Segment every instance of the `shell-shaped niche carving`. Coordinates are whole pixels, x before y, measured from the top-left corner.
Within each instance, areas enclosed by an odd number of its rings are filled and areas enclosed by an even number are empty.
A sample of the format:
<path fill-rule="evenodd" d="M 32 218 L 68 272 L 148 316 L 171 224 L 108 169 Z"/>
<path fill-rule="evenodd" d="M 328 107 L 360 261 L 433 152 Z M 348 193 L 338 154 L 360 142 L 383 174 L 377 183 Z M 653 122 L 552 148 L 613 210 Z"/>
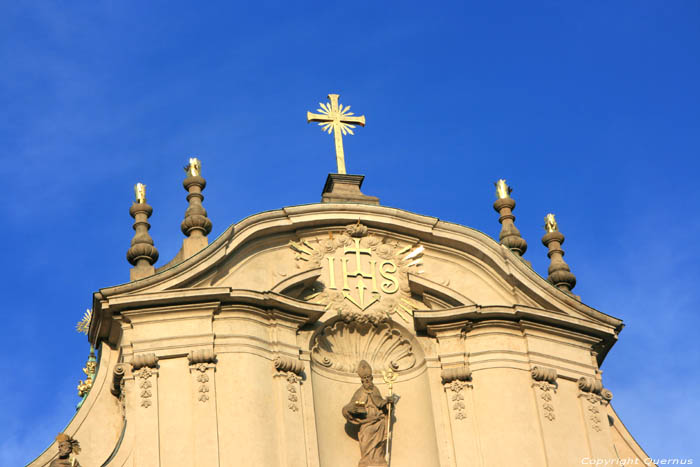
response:
<path fill-rule="evenodd" d="M 378 373 L 384 370 L 402 371 L 412 368 L 416 363 L 416 356 L 411 341 L 389 322 L 374 324 L 368 322 L 362 323 L 355 321 L 347 322 L 339 320 L 322 329 L 315 337 L 311 347 L 311 355 L 314 362 L 324 367 L 347 373 L 354 373 L 360 360 L 365 360 L 372 366 L 373 372 Z"/>

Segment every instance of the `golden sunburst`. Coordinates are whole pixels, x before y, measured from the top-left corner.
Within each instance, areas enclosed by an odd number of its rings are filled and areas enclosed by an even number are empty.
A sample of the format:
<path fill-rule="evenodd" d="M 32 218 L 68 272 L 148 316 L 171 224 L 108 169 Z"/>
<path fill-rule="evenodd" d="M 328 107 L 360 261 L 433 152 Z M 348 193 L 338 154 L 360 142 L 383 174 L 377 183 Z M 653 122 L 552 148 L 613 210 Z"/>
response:
<path fill-rule="evenodd" d="M 82 333 L 87 335 L 91 321 L 92 315 L 92 309 L 87 309 L 82 319 L 77 323 L 76 328 L 77 332 Z"/>
<path fill-rule="evenodd" d="M 357 126 L 343 121 L 344 117 L 350 117 L 354 116 L 354 112 L 349 112 L 350 106 L 345 107 L 341 104 L 338 104 L 338 110 L 333 110 L 330 104 L 320 103 L 318 104 L 322 107 L 316 110 L 320 113 L 327 116 L 332 121 L 320 122 L 317 124 L 322 127 L 322 130 L 327 132 L 330 134 L 334 131 L 341 131 L 342 135 L 348 135 L 346 134 L 354 135 L 353 129 Z"/>

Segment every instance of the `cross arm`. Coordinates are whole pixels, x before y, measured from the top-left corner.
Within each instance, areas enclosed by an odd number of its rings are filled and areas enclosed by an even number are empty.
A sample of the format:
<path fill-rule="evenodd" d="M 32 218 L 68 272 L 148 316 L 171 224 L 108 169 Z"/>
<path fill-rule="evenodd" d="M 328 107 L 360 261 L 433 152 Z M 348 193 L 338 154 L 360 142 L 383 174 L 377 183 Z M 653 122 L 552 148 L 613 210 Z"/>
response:
<path fill-rule="evenodd" d="M 307 111 L 307 123 L 312 122 L 330 122 L 334 120 L 330 118 L 327 115 L 317 114 L 312 113 Z"/>
<path fill-rule="evenodd" d="M 344 123 L 355 124 L 357 124 L 363 127 L 365 126 L 365 116 L 360 116 L 356 117 L 352 116 L 346 116 L 344 115 L 340 117 L 340 121 Z"/>

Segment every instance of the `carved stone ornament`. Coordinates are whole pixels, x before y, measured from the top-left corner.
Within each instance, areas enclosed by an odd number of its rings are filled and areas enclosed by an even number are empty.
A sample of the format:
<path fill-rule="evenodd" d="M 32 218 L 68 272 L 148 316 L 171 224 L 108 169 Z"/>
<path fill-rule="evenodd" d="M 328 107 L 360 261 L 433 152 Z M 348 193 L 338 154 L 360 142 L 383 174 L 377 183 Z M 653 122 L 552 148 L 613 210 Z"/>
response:
<path fill-rule="evenodd" d="M 550 421 L 554 421 L 556 417 L 554 410 L 554 398 L 553 394 L 556 394 L 557 388 L 557 382 L 556 384 L 557 374 L 556 369 L 539 366 L 534 366 L 531 371 L 531 375 L 535 383 L 532 385 L 537 393 L 539 398 L 542 402 L 543 416 Z"/>
<path fill-rule="evenodd" d="M 141 402 L 141 407 L 147 408 L 152 405 L 152 399 L 151 401 L 152 393 L 151 389 L 153 385 L 150 379 L 153 375 L 153 372 L 150 367 L 146 366 L 138 370 L 134 373 L 136 378 L 141 381 L 137 383 L 140 390 Z"/>
<path fill-rule="evenodd" d="M 210 378 L 209 370 L 215 368 L 216 355 L 213 349 L 201 349 L 188 352 L 188 358 L 190 365 L 190 372 L 196 373 L 195 379 L 197 383 L 197 392 L 195 396 L 197 400 L 203 403 L 207 402 L 210 398 L 209 394 L 210 390 L 209 384 Z"/>
<path fill-rule="evenodd" d="M 355 373 L 358 361 L 365 360 L 374 368 L 378 370 L 384 369 L 396 371 L 408 370 L 416 365 L 416 357 L 410 340 L 388 322 L 384 322 L 377 324 L 355 321 L 347 322 L 339 320 L 326 326 L 315 336 L 311 349 L 311 356 L 314 362 L 324 367 L 346 373 Z"/>
<path fill-rule="evenodd" d="M 209 377 L 207 374 L 208 366 L 204 363 L 199 363 L 194 366 L 197 372 L 196 380 L 199 384 L 198 389 L 198 395 L 197 399 L 201 402 L 205 402 L 209 400 L 209 387 L 207 383 L 209 382 Z"/>
<path fill-rule="evenodd" d="M 49 467 L 80 467 L 80 463 L 72 456 L 77 455 L 81 452 L 80 443 L 75 439 L 64 433 L 59 433 L 56 437 L 56 441 L 58 444 L 58 457 L 49 464 Z"/>
<path fill-rule="evenodd" d="M 609 404 L 613 396 L 612 392 L 602 387 L 602 382 L 596 379 L 587 377 L 581 377 L 578 381 L 578 386 L 581 392 L 578 396 L 586 402 L 583 402 L 592 429 L 597 432 L 602 431 L 602 422 L 605 417 L 605 412 L 601 407 Z"/>
<path fill-rule="evenodd" d="M 295 359 L 287 356 L 279 355 L 275 357 L 273 362 L 276 369 L 281 372 L 291 372 L 297 375 L 301 375 L 303 368 L 303 363 L 299 359 Z"/>
<path fill-rule="evenodd" d="M 112 382 L 110 390 L 113 395 L 118 398 L 121 396 L 122 388 L 122 382 L 126 372 L 126 365 L 122 364 L 118 364 L 113 368 Z"/>
<path fill-rule="evenodd" d="M 277 355 L 273 362 L 278 374 L 274 375 L 286 378 L 286 384 L 288 407 L 291 411 L 296 412 L 300 409 L 298 405 L 300 385 L 302 380 L 301 376 L 304 367 L 302 362 L 298 359 L 283 355 Z"/>
<path fill-rule="evenodd" d="M 463 381 L 471 381 L 471 372 L 466 364 L 464 364 L 456 367 L 450 367 L 442 369 L 441 376 L 443 384 L 448 384 L 456 380 Z"/>
<path fill-rule="evenodd" d="M 199 350 L 193 350 L 188 353 L 188 359 L 190 364 L 207 363 L 215 363 L 216 359 L 216 355 L 213 349 L 203 349 Z"/>
<path fill-rule="evenodd" d="M 534 366 L 531 371 L 532 378 L 536 381 L 544 381 L 551 384 L 555 384 L 557 378 L 557 374 L 556 369 L 549 368 L 540 366 Z"/>
<path fill-rule="evenodd" d="M 423 247 L 394 240 L 369 233 L 369 229 L 359 221 L 338 232 L 329 232 L 327 238 L 311 237 L 290 242 L 290 247 L 296 254 L 297 266 L 302 269 L 321 267 L 323 271 L 318 283 L 303 296 L 305 300 L 326 305 L 326 309 L 336 311 L 344 320 L 367 320 L 375 323 L 391 319 L 394 315 L 408 323 L 413 313 L 421 304 L 412 298 L 408 282 L 408 273 L 421 274 L 417 269 L 422 263 Z"/>
<path fill-rule="evenodd" d="M 138 354 L 133 356 L 132 365 L 135 371 L 143 367 L 147 367 L 154 368 L 156 365 L 158 360 L 157 356 L 153 353 L 146 353 L 142 354 Z"/>

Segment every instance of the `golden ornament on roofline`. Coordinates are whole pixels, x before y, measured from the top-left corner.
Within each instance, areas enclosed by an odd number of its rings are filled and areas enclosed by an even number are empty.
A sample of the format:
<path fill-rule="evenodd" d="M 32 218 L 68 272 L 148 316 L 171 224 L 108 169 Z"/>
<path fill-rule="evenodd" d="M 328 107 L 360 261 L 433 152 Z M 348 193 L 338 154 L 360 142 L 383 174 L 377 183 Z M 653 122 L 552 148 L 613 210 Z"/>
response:
<path fill-rule="evenodd" d="M 510 193 L 512 192 L 512 188 L 507 185 L 505 179 L 500 179 L 495 183 L 496 189 L 496 194 L 498 199 L 504 199 L 510 197 Z"/>
<path fill-rule="evenodd" d="M 198 158 L 194 157 L 195 158 L 189 158 L 189 164 L 183 168 L 189 176 L 199 176 L 201 173 L 201 162 Z"/>
<path fill-rule="evenodd" d="M 82 319 L 77 323 L 76 328 L 77 332 L 82 333 L 87 335 L 89 328 L 92 316 L 92 309 L 87 309 Z"/>
<path fill-rule="evenodd" d="M 354 113 L 349 112 L 350 106 L 343 107 L 339 102 L 339 94 L 328 94 L 329 103 L 319 103 L 320 107 L 317 111 L 318 115 L 307 111 L 307 123 L 312 122 L 317 122 L 324 132 L 333 133 L 335 144 L 338 174 L 347 174 L 346 170 L 342 136 L 349 134 L 354 135 L 352 130 L 356 125 L 365 126 L 365 116 L 354 116 Z"/>
<path fill-rule="evenodd" d="M 146 185 L 145 185 L 141 183 L 137 183 L 134 187 L 136 202 L 140 204 L 144 204 L 146 201 Z"/>
<path fill-rule="evenodd" d="M 550 213 L 545 216 L 545 225 L 544 227 L 546 231 L 550 233 L 556 231 L 558 231 L 558 226 L 555 218 L 555 214 Z"/>

